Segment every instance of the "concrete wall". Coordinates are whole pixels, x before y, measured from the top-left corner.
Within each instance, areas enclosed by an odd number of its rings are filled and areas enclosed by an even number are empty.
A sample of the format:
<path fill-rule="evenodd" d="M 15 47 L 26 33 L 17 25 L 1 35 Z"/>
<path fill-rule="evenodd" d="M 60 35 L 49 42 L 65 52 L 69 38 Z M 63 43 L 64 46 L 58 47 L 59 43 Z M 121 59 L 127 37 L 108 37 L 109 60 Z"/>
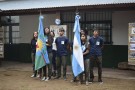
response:
<path fill-rule="evenodd" d="M 20 43 L 30 43 L 33 33 L 33 32 L 38 30 L 38 25 L 39 23 L 38 18 L 39 20 L 39 15 L 28 15 L 26 16 L 20 16 L 20 34 L 21 40 L 20 38 Z M 44 15 L 44 19 L 43 24 L 44 22 L 44 27 L 49 27 L 50 25 L 54 25 L 55 24 L 55 20 L 58 16 L 60 14 L 57 13 L 55 14 L 46 14 Z"/>
<path fill-rule="evenodd" d="M 112 37 L 113 45 L 128 45 L 128 23 L 133 22 L 135 22 L 135 11 L 116 11 L 112 13 Z"/>

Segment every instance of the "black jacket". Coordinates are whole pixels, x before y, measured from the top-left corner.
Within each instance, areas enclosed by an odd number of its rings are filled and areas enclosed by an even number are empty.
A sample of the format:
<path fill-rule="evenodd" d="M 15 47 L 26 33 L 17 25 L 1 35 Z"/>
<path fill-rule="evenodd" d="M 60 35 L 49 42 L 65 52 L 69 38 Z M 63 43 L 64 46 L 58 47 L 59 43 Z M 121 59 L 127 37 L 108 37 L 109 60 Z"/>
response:
<path fill-rule="evenodd" d="M 37 40 L 36 39 L 32 39 L 31 42 L 31 51 L 32 53 L 36 53 L 36 44 Z"/>

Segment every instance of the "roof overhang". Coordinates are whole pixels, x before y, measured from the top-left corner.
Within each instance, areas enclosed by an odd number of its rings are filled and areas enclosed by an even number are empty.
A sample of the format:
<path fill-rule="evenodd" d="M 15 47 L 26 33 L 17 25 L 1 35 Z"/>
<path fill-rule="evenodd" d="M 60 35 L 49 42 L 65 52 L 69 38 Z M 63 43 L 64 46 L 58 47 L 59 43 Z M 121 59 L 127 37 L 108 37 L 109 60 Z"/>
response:
<path fill-rule="evenodd" d="M 135 0 L 110 0 L 110 2 L 107 0 L 76 0 L 72 1 L 74 0 L 34 0 L 36 1 L 32 0 L 24 0 L 16 1 L 12 0 L 14 1 L 6 1 L 0 2 L 0 15 L 4 16 L 9 15 L 17 15 L 34 14 L 39 14 L 41 10 L 43 14 L 44 13 L 53 13 L 58 12 L 73 11 L 75 12 L 77 8 L 79 11 L 96 10 L 135 10 Z"/>

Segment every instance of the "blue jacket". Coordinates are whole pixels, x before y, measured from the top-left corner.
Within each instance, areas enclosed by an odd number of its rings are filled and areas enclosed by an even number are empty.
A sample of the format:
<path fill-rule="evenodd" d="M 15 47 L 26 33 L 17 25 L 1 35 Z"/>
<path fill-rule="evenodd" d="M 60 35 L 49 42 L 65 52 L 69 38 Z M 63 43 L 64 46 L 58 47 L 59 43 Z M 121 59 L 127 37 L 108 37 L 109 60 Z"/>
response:
<path fill-rule="evenodd" d="M 90 56 L 96 56 L 94 55 L 98 56 L 102 56 L 102 48 L 104 41 L 103 43 L 103 38 L 102 38 L 98 36 L 99 37 L 94 38 L 96 37 L 92 37 L 89 39 L 90 49 Z"/>

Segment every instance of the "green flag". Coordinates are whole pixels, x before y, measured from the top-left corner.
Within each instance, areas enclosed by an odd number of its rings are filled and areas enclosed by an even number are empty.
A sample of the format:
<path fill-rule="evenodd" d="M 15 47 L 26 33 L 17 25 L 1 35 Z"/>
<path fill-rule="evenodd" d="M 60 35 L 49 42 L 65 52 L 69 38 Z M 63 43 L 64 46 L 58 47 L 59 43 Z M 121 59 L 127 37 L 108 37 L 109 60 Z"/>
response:
<path fill-rule="evenodd" d="M 47 64 L 51 63 L 49 61 L 47 50 L 46 43 L 46 41 L 47 37 L 45 35 L 44 37 L 43 24 L 42 22 L 43 16 L 39 16 L 39 23 L 38 32 L 38 36 L 36 50 L 35 63 L 35 70 L 37 70 L 41 68 Z"/>

